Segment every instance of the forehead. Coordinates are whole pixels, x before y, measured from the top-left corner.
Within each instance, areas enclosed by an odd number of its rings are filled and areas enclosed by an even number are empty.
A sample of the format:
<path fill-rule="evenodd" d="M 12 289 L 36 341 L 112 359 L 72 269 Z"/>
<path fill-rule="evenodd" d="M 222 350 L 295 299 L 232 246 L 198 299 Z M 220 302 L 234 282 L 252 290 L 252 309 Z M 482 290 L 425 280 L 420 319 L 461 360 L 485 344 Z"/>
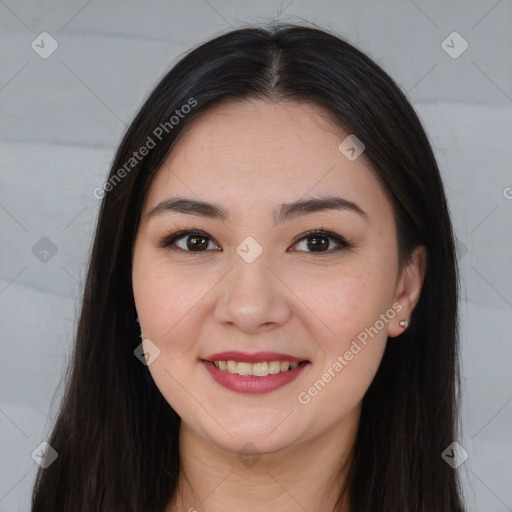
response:
<path fill-rule="evenodd" d="M 291 202 L 301 198 L 320 195 L 340 195 L 359 204 L 365 211 L 389 215 L 391 207 L 380 182 L 363 155 L 351 162 L 337 147 L 349 134 L 335 124 L 329 112 L 314 103 L 274 102 L 259 100 L 239 100 L 221 104 L 201 114 L 189 124 L 162 167 L 157 171 L 148 192 L 145 210 L 172 194 L 219 202 L 231 210 L 263 208 L 268 204 Z"/>

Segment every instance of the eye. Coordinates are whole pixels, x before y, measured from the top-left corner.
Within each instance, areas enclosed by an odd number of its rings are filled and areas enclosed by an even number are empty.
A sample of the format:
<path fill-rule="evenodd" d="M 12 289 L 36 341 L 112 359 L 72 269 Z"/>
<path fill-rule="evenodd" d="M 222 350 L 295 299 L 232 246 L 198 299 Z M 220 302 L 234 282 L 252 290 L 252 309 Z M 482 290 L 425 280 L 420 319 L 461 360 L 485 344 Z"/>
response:
<path fill-rule="evenodd" d="M 309 250 L 304 252 L 310 252 L 324 254 L 329 254 L 333 252 L 341 250 L 345 248 L 349 248 L 352 246 L 342 237 L 334 233 L 326 231 L 322 230 L 316 230 L 310 231 L 302 235 L 293 245 L 298 246 L 304 242 L 303 247 Z M 330 241 L 334 241 L 338 246 L 330 249 Z M 305 249 L 298 249 L 303 251 Z"/>
<path fill-rule="evenodd" d="M 165 248 L 174 245 L 180 250 L 187 252 L 205 252 L 213 241 L 207 234 L 199 230 L 183 230 L 164 237 L 163 239 L 159 241 L 158 247 Z"/>
<path fill-rule="evenodd" d="M 195 253 L 205 252 L 212 249 L 210 244 L 218 247 L 213 241 L 211 237 L 201 230 L 183 230 L 163 237 L 158 243 L 158 247 Z M 304 248 L 298 250 L 302 252 L 310 252 L 320 254 L 329 254 L 333 252 L 352 247 L 343 237 L 334 233 L 322 230 L 313 230 L 303 234 L 300 238 L 296 239 L 291 247 L 298 246 L 305 241 Z M 334 241 L 335 247 L 331 248 L 331 241 Z"/>

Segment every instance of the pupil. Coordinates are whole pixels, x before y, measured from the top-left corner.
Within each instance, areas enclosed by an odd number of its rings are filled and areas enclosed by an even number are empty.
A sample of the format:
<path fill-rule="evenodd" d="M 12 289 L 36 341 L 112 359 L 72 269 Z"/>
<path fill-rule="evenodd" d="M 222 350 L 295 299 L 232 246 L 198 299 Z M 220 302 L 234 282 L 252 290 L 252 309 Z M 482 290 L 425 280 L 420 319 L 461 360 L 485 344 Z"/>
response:
<path fill-rule="evenodd" d="M 187 245 L 189 249 L 202 249 L 202 248 L 206 249 L 208 245 L 208 241 L 204 237 L 196 236 L 191 236 L 186 240 L 188 241 Z M 198 243 L 193 242 L 189 242 L 192 240 L 197 241 L 202 241 Z"/>
<path fill-rule="evenodd" d="M 313 251 L 317 251 L 320 249 L 326 249 L 328 245 L 327 238 L 325 237 L 312 237 L 308 240 L 314 241 L 316 243 L 309 243 L 308 241 L 308 247 L 309 249 L 313 249 Z M 325 243 L 318 243 L 319 241 L 323 241 Z"/>

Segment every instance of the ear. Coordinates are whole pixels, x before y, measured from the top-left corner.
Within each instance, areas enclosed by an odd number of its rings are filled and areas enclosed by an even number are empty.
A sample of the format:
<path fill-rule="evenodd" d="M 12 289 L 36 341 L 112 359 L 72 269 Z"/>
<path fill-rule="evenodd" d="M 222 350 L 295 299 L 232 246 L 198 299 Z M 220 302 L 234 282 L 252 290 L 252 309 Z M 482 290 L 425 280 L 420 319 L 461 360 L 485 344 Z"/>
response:
<path fill-rule="evenodd" d="M 402 307 L 389 325 L 388 334 L 389 337 L 395 337 L 401 334 L 408 326 L 401 326 L 400 321 L 404 320 L 409 323 L 413 311 L 419 299 L 424 280 L 427 263 L 427 252 L 425 246 L 421 245 L 414 249 L 406 265 L 402 270 L 398 278 L 395 299 Z"/>

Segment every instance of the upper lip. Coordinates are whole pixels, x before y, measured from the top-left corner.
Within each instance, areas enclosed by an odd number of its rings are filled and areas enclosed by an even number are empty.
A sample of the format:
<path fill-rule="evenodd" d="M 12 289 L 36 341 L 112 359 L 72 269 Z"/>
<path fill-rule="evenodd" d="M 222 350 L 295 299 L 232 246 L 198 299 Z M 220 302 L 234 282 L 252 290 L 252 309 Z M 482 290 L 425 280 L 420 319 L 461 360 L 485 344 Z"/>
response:
<path fill-rule="evenodd" d="M 208 356 L 202 359 L 208 361 L 230 361 L 253 363 L 274 361 L 289 362 L 299 362 L 306 361 L 306 359 L 292 356 L 288 354 L 279 353 L 268 351 L 257 352 L 252 354 L 236 351 L 227 351 L 225 352 L 219 352 Z"/>

